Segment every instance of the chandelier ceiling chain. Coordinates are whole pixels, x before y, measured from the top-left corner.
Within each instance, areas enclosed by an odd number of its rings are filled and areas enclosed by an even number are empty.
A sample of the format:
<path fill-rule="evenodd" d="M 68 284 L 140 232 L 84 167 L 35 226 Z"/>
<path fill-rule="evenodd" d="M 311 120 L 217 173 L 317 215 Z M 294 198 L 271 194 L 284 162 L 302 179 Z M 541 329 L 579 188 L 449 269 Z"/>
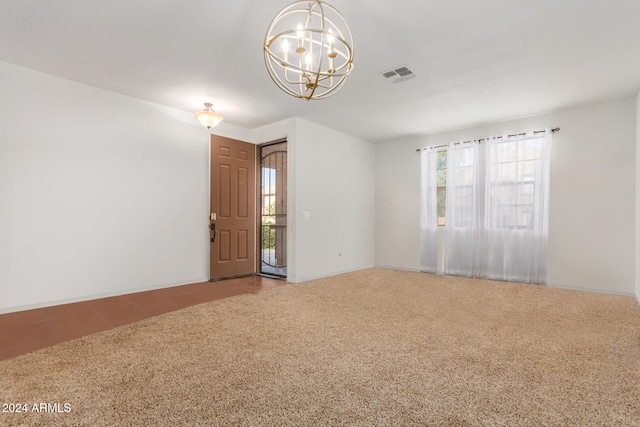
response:
<path fill-rule="evenodd" d="M 300 0 L 291 4 L 278 13 L 269 26 L 264 40 L 264 56 L 267 69 L 274 83 L 289 95 L 306 100 L 326 98 L 334 93 L 343 83 L 353 68 L 353 41 L 350 29 L 343 17 L 334 7 L 320 0 Z"/>

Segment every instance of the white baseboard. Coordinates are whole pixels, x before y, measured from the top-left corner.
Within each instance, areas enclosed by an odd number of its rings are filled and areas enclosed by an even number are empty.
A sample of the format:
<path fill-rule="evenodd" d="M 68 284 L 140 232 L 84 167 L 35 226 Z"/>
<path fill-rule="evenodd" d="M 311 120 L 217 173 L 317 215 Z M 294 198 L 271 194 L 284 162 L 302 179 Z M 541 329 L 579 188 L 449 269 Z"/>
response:
<path fill-rule="evenodd" d="M 305 282 L 306 282 L 323 278 L 330 277 L 342 274 L 350 273 L 352 272 L 359 271 L 371 268 L 375 268 L 373 267 L 375 266 L 371 265 L 352 269 L 333 272 L 330 273 L 317 276 L 309 276 L 300 278 L 300 280 L 296 283 Z M 297 282 L 293 282 L 291 283 L 295 283 Z"/>
<path fill-rule="evenodd" d="M 563 289 L 572 290 L 585 291 L 590 292 L 610 294 L 614 295 L 627 296 L 637 296 L 633 293 L 617 291 L 601 289 L 586 288 L 580 287 L 567 286 L 554 284 L 547 284 L 547 287 Z"/>
<path fill-rule="evenodd" d="M 563 289 L 583 291 L 601 293 L 617 295 L 626 296 L 631 296 L 635 297 L 640 306 L 640 295 L 633 293 L 609 290 L 578 287 L 567 286 L 555 284 L 547 284 L 547 287 Z M 375 268 L 378 268 L 403 271 L 420 272 L 420 270 L 418 269 L 401 267 L 384 265 L 375 265 Z"/>
<path fill-rule="evenodd" d="M 420 270 L 415 268 L 410 268 L 393 266 L 381 265 L 376 265 L 373 267 L 378 268 L 392 270 L 406 271 L 415 272 L 420 272 Z"/>

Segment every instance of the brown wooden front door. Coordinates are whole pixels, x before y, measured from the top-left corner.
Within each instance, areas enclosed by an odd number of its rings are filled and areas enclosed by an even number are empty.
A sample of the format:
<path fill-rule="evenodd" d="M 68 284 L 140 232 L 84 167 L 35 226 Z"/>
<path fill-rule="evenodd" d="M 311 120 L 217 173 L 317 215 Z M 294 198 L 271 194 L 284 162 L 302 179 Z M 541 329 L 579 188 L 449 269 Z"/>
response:
<path fill-rule="evenodd" d="M 255 206 L 256 184 L 255 176 L 256 168 L 256 145 L 228 138 L 212 135 L 211 140 L 210 231 L 210 276 L 211 280 L 255 274 L 255 244 L 256 210 Z"/>

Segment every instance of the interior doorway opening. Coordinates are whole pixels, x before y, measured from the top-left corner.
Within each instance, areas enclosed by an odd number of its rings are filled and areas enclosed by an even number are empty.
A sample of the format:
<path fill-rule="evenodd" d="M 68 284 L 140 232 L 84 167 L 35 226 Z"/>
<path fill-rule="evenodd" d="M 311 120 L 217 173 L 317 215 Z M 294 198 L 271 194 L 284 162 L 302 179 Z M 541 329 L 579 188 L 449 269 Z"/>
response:
<path fill-rule="evenodd" d="M 259 244 L 258 256 L 259 274 L 279 278 L 286 279 L 287 273 L 287 147 L 287 140 L 260 145 L 260 185 Z"/>

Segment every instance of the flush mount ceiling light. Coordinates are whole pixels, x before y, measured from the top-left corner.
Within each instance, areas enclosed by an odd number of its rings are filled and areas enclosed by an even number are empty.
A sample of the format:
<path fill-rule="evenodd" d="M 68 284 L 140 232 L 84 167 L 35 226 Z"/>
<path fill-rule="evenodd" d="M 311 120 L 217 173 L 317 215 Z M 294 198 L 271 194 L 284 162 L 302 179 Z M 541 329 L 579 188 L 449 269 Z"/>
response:
<path fill-rule="evenodd" d="M 343 83 L 353 67 L 353 41 L 350 29 L 341 14 L 332 6 L 322 1 L 301 0 L 291 4 L 278 13 L 269 26 L 264 41 L 264 56 L 267 69 L 273 81 L 288 94 L 305 100 L 326 98 L 334 93 Z"/>
<path fill-rule="evenodd" d="M 204 103 L 205 109 L 194 114 L 194 116 L 198 119 L 201 124 L 209 129 L 216 126 L 223 120 L 223 116 L 211 109 L 212 105 L 211 103 Z"/>

